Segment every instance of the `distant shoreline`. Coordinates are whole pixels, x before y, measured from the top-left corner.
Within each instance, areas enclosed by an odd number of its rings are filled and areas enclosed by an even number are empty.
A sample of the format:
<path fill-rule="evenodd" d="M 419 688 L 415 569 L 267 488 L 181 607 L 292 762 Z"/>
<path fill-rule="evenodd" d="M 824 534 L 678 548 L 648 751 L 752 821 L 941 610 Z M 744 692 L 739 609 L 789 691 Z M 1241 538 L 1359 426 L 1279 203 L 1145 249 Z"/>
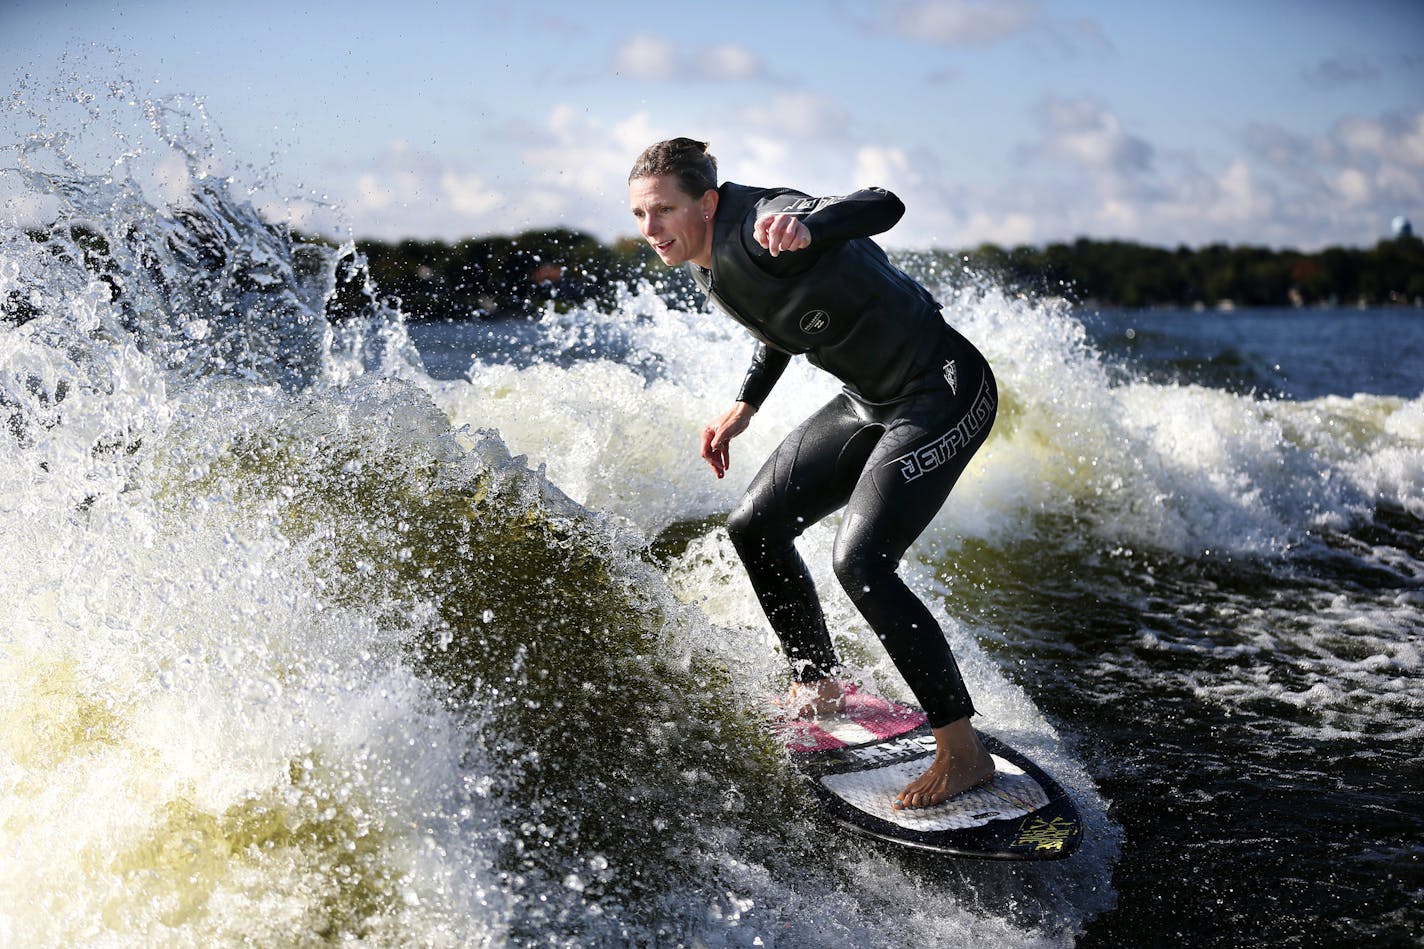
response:
<path fill-rule="evenodd" d="M 1005 249 L 989 243 L 970 249 L 892 252 L 894 262 L 931 288 L 992 289 L 1044 299 L 1059 298 L 1077 307 L 1146 310 L 1232 311 L 1265 308 L 1424 308 L 1424 241 L 1409 233 L 1364 248 L 1326 248 L 1314 253 L 1220 244 L 1174 250 L 1122 241 L 1089 240 Z M 629 237 L 606 244 L 585 233 L 566 228 L 452 241 L 410 239 L 393 242 L 365 239 L 342 245 L 335 262 L 335 289 L 326 306 L 328 317 L 338 320 L 364 312 L 376 300 L 394 305 L 410 320 L 536 319 L 548 311 L 590 305 L 605 311 L 616 306 L 625 289 L 647 284 L 674 306 L 700 306 L 702 297 L 683 268 L 665 268 L 644 240 Z M 291 243 L 296 266 L 327 267 L 300 249 L 337 246 L 331 239 L 291 232 L 285 225 L 267 224 L 274 237 Z M 106 258 L 108 236 L 74 223 L 67 234 L 98 261 Z M 48 240 L 48 228 L 30 229 L 31 240 Z M 0 311 L 22 307 L 23 301 L 1 301 Z"/>
<path fill-rule="evenodd" d="M 993 282 L 1008 291 L 1063 298 L 1076 306 L 1210 311 L 1267 308 L 1424 308 L 1424 240 L 1408 235 L 1380 241 L 1372 248 L 1330 248 L 1309 252 L 1218 244 L 1170 249 L 1124 241 L 1080 240 L 1008 249 L 985 243 L 973 249 L 893 252 L 892 258 L 912 274 L 931 283 Z M 561 228 L 448 242 L 436 240 L 354 241 L 381 295 L 397 298 L 409 319 L 537 318 L 551 304 L 557 309 L 588 303 L 612 305 L 618 284 L 634 286 L 645 280 L 677 303 L 700 299 L 683 273 L 666 269 L 641 239 L 625 238 L 608 245 L 585 233 Z"/>

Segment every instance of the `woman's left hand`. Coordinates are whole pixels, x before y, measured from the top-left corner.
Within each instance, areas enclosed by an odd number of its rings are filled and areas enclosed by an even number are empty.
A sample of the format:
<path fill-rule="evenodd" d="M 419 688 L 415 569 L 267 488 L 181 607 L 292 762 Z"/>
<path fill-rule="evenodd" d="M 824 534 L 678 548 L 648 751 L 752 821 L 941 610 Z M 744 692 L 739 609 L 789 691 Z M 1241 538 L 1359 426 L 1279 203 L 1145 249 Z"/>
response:
<path fill-rule="evenodd" d="M 739 401 L 716 421 L 704 428 L 701 440 L 701 456 L 713 470 L 717 478 L 721 479 L 730 466 L 729 442 L 746 429 L 757 410 L 755 406 Z"/>
<path fill-rule="evenodd" d="M 784 251 L 795 251 L 803 249 L 811 244 L 811 231 L 798 216 L 780 212 L 766 214 L 756 220 L 754 227 L 754 236 L 758 243 L 769 251 L 773 257 Z"/>

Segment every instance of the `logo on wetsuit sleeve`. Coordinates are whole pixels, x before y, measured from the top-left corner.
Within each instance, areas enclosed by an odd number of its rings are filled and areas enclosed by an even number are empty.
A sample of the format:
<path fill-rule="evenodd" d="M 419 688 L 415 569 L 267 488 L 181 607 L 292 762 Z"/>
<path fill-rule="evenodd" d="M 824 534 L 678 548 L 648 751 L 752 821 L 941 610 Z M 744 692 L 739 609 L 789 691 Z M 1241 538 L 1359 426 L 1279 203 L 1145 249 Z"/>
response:
<path fill-rule="evenodd" d="M 951 359 L 946 362 L 943 367 L 943 374 L 945 379 L 951 390 L 952 394 L 957 395 L 957 369 L 955 361 Z"/>
<path fill-rule="evenodd" d="M 816 309 L 806 313 L 801 317 L 799 325 L 802 332 L 809 335 L 813 335 L 821 332 L 829 326 L 830 320 L 829 314 L 824 309 Z"/>
<path fill-rule="evenodd" d="M 954 427 L 932 442 L 917 449 L 891 460 L 887 465 L 898 465 L 906 482 L 912 481 L 946 464 L 957 455 L 959 450 L 969 444 L 994 417 L 996 408 L 996 400 L 986 376 L 971 407 Z"/>

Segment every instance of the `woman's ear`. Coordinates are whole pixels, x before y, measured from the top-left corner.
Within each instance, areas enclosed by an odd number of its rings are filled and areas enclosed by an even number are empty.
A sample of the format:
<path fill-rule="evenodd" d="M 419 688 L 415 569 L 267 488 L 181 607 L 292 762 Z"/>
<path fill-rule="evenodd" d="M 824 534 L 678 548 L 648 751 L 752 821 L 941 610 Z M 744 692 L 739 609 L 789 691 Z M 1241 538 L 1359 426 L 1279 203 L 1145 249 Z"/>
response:
<path fill-rule="evenodd" d="M 710 222 L 715 215 L 719 199 L 719 192 L 715 189 L 707 189 L 700 200 L 703 213 L 704 221 Z"/>

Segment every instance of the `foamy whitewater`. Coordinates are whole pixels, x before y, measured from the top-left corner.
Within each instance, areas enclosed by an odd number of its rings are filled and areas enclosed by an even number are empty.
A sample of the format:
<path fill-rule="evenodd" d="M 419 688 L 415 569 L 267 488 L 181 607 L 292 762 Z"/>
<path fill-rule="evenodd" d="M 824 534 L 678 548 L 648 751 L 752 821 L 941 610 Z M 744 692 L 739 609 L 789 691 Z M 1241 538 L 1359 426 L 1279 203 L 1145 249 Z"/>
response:
<path fill-rule="evenodd" d="M 993 436 L 902 569 L 941 621 L 972 688 L 984 728 L 1031 754 L 1073 794 L 1088 824 L 1085 848 L 1069 861 L 1027 867 L 935 859 L 853 839 L 821 822 L 764 726 L 764 699 L 784 667 L 720 523 L 759 463 L 790 428 L 834 393 L 834 383 L 797 361 L 733 453 L 729 478 L 716 481 L 696 454 L 697 431 L 726 407 L 751 348 L 730 320 L 671 308 L 651 287 L 627 288 L 611 312 L 550 311 L 507 357 L 480 325 L 412 327 L 366 283 L 354 247 L 308 243 L 262 221 L 240 163 L 215 145 L 199 102 L 82 85 L 20 91 L 5 107 L 28 137 L 0 153 L 0 589 L 0 945 L 261 945 L 348 941 L 371 945 L 1025 946 L 1184 940 L 1216 922 L 1239 934 L 1306 933 L 1280 875 L 1232 890 L 1221 881 L 1261 849 L 1283 853 L 1310 825 L 1281 825 L 1253 796 L 1316 809 L 1364 858 L 1307 852 L 1314 907 L 1373 878 L 1386 894 L 1379 912 L 1338 909 L 1339 934 L 1400 934 L 1419 924 L 1419 755 L 1424 409 L 1420 394 L 1276 399 L 1123 373 L 1102 356 L 1066 304 L 1007 295 L 988 281 L 920 271 L 997 370 L 1003 408 Z M 902 698 L 905 688 L 829 572 L 834 518 L 802 539 L 841 648 L 859 676 Z M 1362 788 L 1341 763 L 1364 755 L 1378 781 Z"/>

